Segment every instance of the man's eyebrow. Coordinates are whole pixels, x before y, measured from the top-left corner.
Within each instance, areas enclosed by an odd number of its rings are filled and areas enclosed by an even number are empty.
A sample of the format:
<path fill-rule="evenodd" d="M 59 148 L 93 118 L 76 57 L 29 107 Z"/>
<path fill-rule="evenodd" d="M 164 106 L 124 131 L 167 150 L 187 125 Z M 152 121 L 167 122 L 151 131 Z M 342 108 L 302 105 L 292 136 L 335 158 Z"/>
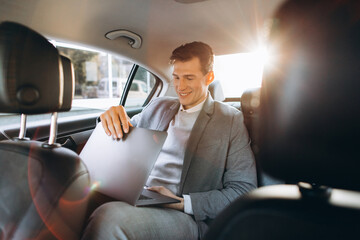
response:
<path fill-rule="evenodd" d="M 184 75 L 184 77 L 196 77 L 196 75 L 194 74 L 188 74 Z"/>
<path fill-rule="evenodd" d="M 186 74 L 182 76 L 186 78 L 191 77 L 196 77 L 196 75 L 194 74 Z M 174 73 L 171 75 L 174 77 L 178 77 L 180 76 Z"/>
<path fill-rule="evenodd" d="M 190 77 L 191 76 L 192 77 L 197 75 L 194 74 L 186 74 L 182 76 L 186 77 Z M 179 76 L 177 74 L 174 73 L 171 75 L 175 76 Z"/>

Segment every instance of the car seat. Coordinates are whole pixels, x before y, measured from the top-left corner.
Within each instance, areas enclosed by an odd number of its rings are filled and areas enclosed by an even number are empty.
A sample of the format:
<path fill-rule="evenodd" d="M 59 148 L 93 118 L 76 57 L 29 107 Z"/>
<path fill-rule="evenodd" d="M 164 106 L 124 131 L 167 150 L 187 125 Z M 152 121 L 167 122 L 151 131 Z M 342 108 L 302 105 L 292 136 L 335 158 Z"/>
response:
<path fill-rule="evenodd" d="M 358 92 L 360 71 L 360 6 L 358 1 L 345 0 L 341 1 L 333 0 L 289 0 L 282 5 L 273 18 L 269 41 L 269 50 L 272 50 L 275 58 L 273 64 L 268 66 L 264 74 L 260 97 L 259 160 L 264 171 L 272 176 L 288 182 L 297 183 L 261 187 L 247 195 L 236 200 L 215 219 L 204 239 L 352 239 L 360 237 L 360 168 L 359 153 L 360 114 L 359 110 L 360 96 Z"/>
<path fill-rule="evenodd" d="M 263 186 L 286 183 L 284 181 L 275 178 L 264 172 L 262 168 L 258 159 L 259 157 L 259 144 L 258 140 L 260 117 L 259 118 L 260 102 L 260 88 L 251 88 L 244 91 L 241 97 L 241 110 L 244 116 L 244 123 L 248 131 L 251 142 L 251 147 L 255 157 L 256 164 L 258 185 L 259 187 Z"/>
<path fill-rule="evenodd" d="M 213 80 L 215 81 L 211 82 L 208 88 L 210 94 L 214 100 L 219 101 L 221 102 L 225 100 L 225 98 L 221 84 L 219 80 Z"/>
<path fill-rule="evenodd" d="M 59 55 L 57 49 L 42 36 L 23 25 L 11 22 L 1 22 L 0 27 L 0 113 L 16 113 L 23 114 L 19 138 L 0 141 L 0 239 L 77 239 L 81 236 L 88 199 L 89 179 L 87 169 L 76 153 L 55 143 L 57 130 L 56 123 L 58 111 L 66 111 L 70 109 L 73 93 L 73 72 L 70 60 Z M 49 141 L 45 143 L 26 139 L 26 115 L 31 114 L 52 113 Z"/>

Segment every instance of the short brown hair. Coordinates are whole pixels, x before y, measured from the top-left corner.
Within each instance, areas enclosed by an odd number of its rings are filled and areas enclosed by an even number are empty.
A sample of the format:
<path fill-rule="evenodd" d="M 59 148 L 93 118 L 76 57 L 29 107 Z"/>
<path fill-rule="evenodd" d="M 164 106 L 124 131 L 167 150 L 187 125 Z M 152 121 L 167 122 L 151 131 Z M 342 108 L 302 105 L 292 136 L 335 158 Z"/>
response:
<path fill-rule="evenodd" d="M 170 57 L 170 64 L 174 64 L 176 60 L 177 61 L 182 61 L 180 62 L 188 61 L 195 57 L 199 58 L 201 67 L 201 71 L 205 74 L 204 75 L 213 70 L 213 65 L 214 59 L 213 52 L 210 46 L 202 42 L 199 42 L 195 41 L 193 42 L 184 44 L 175 49 Z"/>

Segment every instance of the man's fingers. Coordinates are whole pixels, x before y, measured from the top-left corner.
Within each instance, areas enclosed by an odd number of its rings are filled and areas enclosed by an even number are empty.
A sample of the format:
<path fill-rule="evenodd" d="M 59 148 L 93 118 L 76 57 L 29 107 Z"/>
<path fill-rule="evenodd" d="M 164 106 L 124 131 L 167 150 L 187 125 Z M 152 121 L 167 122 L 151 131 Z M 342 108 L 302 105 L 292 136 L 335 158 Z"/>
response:
<path fill-rule="evenodd" d="M 119 120 L 116 121 L 116 118 L 111 115 L 108 115 L 106 119 L 107 121 L 107 125 L 109 129 L 109 131 L 110 131 L 113 138 L 116 139 L 120 136 L 119 135 L 117 128 L 117 125 L 120 125 Z M 122 136 L 121 134 L 120 139 Z M 121 127 L 120 130 L 121 132 Z"/>
<path fill-rule="evenodd" d="M 111 117 L 113 125 L 114 130 L 113 135 L 114 138 L 122 138 L 123 136 L 123 132 L 121 126 L 122 123 L 121 122 L 119 114 L 119 110 L 118 110 L 120 106 L 116 106 L 118 107 L 112 107 L 110 112 L 109 113 Z"/>
<path fill-rule="evenodd" d="M 173 197 L 175 196 L 171 191 L 166 188 L 162 186 L 154 186 L 152 187 L 148 187 L 147 189 L 151 191 L 154 191 L 163 195 L 170 196 L 168 197 Z"/>
<path fill-rule="evenodd" d="M 158 187 L 147 187 L 148 190 L 158 192 Z"/>
<path fill-rule="evenodd" d="M 183 199 L 179 197 L 174 194 L 168 189 L 162 186 L 155 186 L 151 187 L 147 187 L 147 189 L 161 194 L 178 200 L 180 201 L 180 203 L 162 204 L 161 205 L 162 207 L 176 209 L 182 211 L 183 211 Z"/>
<path fill-rule="evenodd" d="M 129 126 L 133 127 L 132 123 L 130 122 L 130 118 L 128 116 L 128 120 Z"/>
<path fill-rule="evenodd" d="M 161 191 L 161 189 L 165 188 L 162 186 L 153 186 L 151 187 L 147 187 L 147 189 L 153 191 L 157 191 L 157 192 Z"/>
<path fill-rule="evenodd" d="M 125 107 L 120 106 L 119 109 L 119 115 L 122 127 L 122 130 L 126 133 L 130 132 L 129 131 L 129 123 L 132 124 L 129 122 L 129 118 L 124 108 Z"/>
<path fill-rule="evenodd" d="M 152 187 L 148 187 L 147 189 L 151 191 L 157 192 L 157 193 L 165 195 L 167 194 L 164 194 L 163 189 L 162 191 L 161 186 L 154 186 Z"/>
<path fill-rule="evenodd" d="M 128 133 L 129 131 L 130 126 L 133 126 L 130 121 L 130 119 L 127 114 L 123 106 L 119 105 L 120 106 L 114 106 L 109 109 L 100 116 L 103 128 L 107 135 L 112 135 L 114 139 L 121 138 L 123 137 L 124 133 Z"/>
<path fill-rule="evenodd" d="M 108 128 L 107 124 L 108 124 L 106 119 L 104 115 L 102 115 L 104 114 L 100 115 L 100 119 L 101 119 L 102 126 L 106 134 L 109 136 L 111 135 L 111 133 Z"/>
<path fill-rule="evenodd" d="M 114 106 L 112 107 L 102 114 L 100 118 L 103 123 L 102 124 L 106 133 L 109 135 L 113 135 L 111 136 L 115 139 L 123 137 L 122 136 L 121 124 L 119 118 L 118 114 L 117 107 Z"/>

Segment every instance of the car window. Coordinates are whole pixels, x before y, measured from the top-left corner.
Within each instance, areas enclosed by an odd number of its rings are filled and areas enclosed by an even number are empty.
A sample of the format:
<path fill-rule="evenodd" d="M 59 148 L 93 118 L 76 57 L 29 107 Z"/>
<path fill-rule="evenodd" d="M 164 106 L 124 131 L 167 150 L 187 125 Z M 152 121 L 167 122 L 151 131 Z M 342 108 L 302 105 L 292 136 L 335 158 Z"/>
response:
<path fill-rule="evenodd" d="M 59 43 L 55 43 L 60 53 L 70 58 L 74 66 L 75 76 L 75 94 L 73 102 L 73 107 L 93 108 L 100 109 L 106 109 L 110 106 L 119 104 L 123 89 L 134 64 L 126 59 L 103 52 L 97 51 L 92 49 L 82 48 L 75 46 Z"/>
<path fill-rule="evenodd" d="M 121 57 L 96 50 L 59 42 L 51 41 L 57 48 L 60 54 L 70 58 L 74 67 L 75 79 L 75 91 L 71 111 L 67 112 L 59 113 L 58 117 L 59 119 L 70 116 L 76 116 L 88 114 L 99 114 L 111 106 L 119 104 L 128 78 L 135 64 Z M 147 98 L 156 81 L 155 77 L 143 68 L 139 67 L 132 84 L 129 92 L 126 106 L 130 108 L 142 106 Z M 21 117 L 17 114 L 6 114 L 0 113 L 0 127 L 11 125 L 13 124 L 19 126 Z M 50 114 L 43 114 L 39 115 L 31 115 L 27 116 L 27 122 L 29 123 L 41 120 L 50 120 Z M 147 87 L 138 87 L 142 83 Z"/>
<path fill-rule="evenodd" d="M 269 60 L 266 52 L 258 50 L 254 52 L 215 56 L 214 67 L 215 79 L 220 81 L 226 98 L 239 98 L 246 89 L 261 87 L 264 64 Z"/>
<path fill-rule="evenodd" d="M 130 91 L 139 91 L 139 87 L 138 83 L 134 82 L 130 87 Z"/>
<path fill-rule="evenodd" d="M 126 99 L 125 108 L 129 109 L 134 108 L 142 107 L 145 104 L 148 97 L 151 93 L 157 82 L 159 82 L 154 75 L 145 69 L 141 67 L 138 67 L 135 74 L 132 82 Z"/>

